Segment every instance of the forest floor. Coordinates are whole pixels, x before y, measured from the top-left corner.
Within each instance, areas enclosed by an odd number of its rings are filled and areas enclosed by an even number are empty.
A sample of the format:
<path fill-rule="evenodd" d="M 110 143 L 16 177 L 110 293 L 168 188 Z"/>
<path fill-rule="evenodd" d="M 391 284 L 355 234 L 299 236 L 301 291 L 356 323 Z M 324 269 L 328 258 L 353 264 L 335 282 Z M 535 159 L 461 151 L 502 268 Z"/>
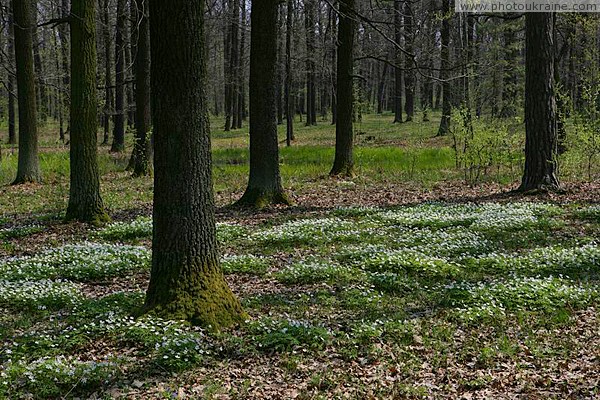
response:
<path fill-rule="evenodd" d="M 501 180 L 466 185 L 454 169 L 449 138 L 432 138 L 433 122 L 411 140 L 409 123 L 402 127 L 404 145 L 389 142 L 393 132 L 374 130 L 384 143 L 363 145 L 358 150 L 359 173 L 355 179 L 327 179 L 331 128 L 309 127 L 302 147 L 282 150 L 282 170 L 297 205 L 254 212 L 234 210 L 226 206 L 241 194 L 246 175 L 245 132 L 215 135 L 215 189 L 219 203 L 217 228 L 225 276 L 251 318 L 243 326 L 217 333 L 149 317 L 133 318 L 143 301 L 149 276 L 152 179 L 133 179 L 122 170 L 127 158 L 102 151 L 103 195 L 115 222 L 102 228 L 61 221 L 68 192 L 66 150 L 48 140 L 44 158 L 45 184 L 0 188 L 0 398 L 212 398 L 216 399 L 423 398 L 473 399 L 548 398 L 598 398 L 600 394 L 600 247 L 597 242 L 600 231 L 600 184 L 569 181 L 563 194 L 524 196 L 511 193 L 516 177 L 506 170 Z M 5 184 L 14 162 L 4 158 L 1 176 Z"/>

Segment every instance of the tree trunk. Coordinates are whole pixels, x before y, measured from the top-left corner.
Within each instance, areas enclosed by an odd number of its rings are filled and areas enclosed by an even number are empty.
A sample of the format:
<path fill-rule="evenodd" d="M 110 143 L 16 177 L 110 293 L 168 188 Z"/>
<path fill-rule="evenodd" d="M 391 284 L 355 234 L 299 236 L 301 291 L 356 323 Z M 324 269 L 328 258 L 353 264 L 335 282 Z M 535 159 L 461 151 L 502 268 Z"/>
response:
<path fill-rule="evenodd" d="M 69 96 L 70 78 L 69 51 L 68 24 L 60 24 L 58 27 L 58 36 L 61 42 L 60 51 L 62 71 L 61 70 L 62 78 L 62 91 L 63 89 L 62 101 L 60 105 L 63 115 L 68 113 L 70 101 Z M 60 6 L 60 15 L 67 16 L 70 14 L 69 7 L 69 0 L 62 0 Z M 64 144 L 66 137 L 66 133 L 70 131 L 69 125 L 67 122 L 67 128 L 63 131 L 63 125 L 60 126 L 60 136 Z M 64 119 L 68 121 L 69 117 Z"/>
<path fill-rule="evenodd" d="M 402 68 L 400 67 L 402 64 L 402 54 L 399 49 L 395 49 L 395 63 L 396 65 L 394 69 L 395 74 L 394 81 L 394 123 L 403 123 L 402 98 L 402 91 L 403 87 L 402 80 Z M 394 37 L 396 44 L 400 45 L 402 37 L 401 31 L 402 23 L 402 0 L 394 0 Z"/>
<path fill-rule="evenodd" d="M 291 204 L 283 189 L 280 173 L 277 128 L 276 83 L 277 59 L 277 16 L 278 0 L 264 0 L 260 2 L 252 1 L 250 72 L 250 167 L 249 183 L 245 192 L 238 204 L 261 208 L 271 204 Z"/>
<path fill-rule="evenodd" d="M 231 97 L 231 110 L 230 112 L 232 116 L 231 128 L 236 129 L 239 124 L 239 98 L 238 87 L 240 70 L 239 53 L 240 11 L 240 0 L 234 0 L 231 9 L 231 29 L 231 39 L 230 48 L 231 52 L 230 63 L 230 69 L 231 79 L 230 83 Z"/>
<path fill-rule="evenodd" d="M 103 121 L 104 135 L 102 144 L 107 145 L 109 142 L 110 122 L 113 104 L 112 73 L 111 50 L 110 27 L 109 9 L 110 5 L 109 0 L 104 0 L 102 10 L 102 31 L 104 46 L 104 52 L 105 74 L 104 78 L 105 92 L 105 100 L 103 114 Z"/>
<path fill-rule="evenodd" d="M 304 4 L 305 8 L 306 52 L 307 50 L 306 66 L 306 126 L 316 125 L 316 103 L 315 70 L 315 63 L 314 59 L 315 53 L 315 15 L 316 7 L 315 0 L 305 0 Z"/>
<path fill-rule="evenodd" d="M 245 82 L 245 57 L 246 35 L 246 4 L 245 0 L 241 0 L 240 4 L 241 8 L 241 20 L 239 56 L 239 69 L 237 86 L 238 98 L 238 105 L 237 109 L 238 115 L 237 121 L 238 121 L 236 128 L 241 129 L 243 125 L 243 121 L 246 119 Z"/>
<path fill-rule="evenodd" d="M 335 176 L 339 175 L 352 176 L 354 171 L 353 148 L 353 105 L 354 101 L 353 88 L 353 53 L 355 29 L 354 16 L 354 0 L 340 0 L 340 10 L 337 57 L 337 114 L 335 160 L 330 175 Z"/>
<path fill-rule="evenodd" d="M 182 319 L 213 330 L 242 321 L 247 317 L 240 304 L 227 285 L 220 267 L 216 234 L 211 161 L 208 107 L 205 91 L 207 80 L 204 28 L 204 2 L 188 0 L 173 2 L 150 0 L 151 64 L 154 133 L 156 142 L 155 163 L 152 259 L 151 277 L 146 296 L 145 310 L 170 319 Z"/>
<path fill-rule="evenodd" d="M 408 54 L 405 55 L 405 69 L 404 73 L 405 95 L 405 103 L 406 121 L 412 121 L 414 114 L 415 75 L 414 72 L 414 64 L 412 56 L 414 50 L 413 45 L 414 40 L 413 17 L 410 0 L 406 0 L 404 7 L 404 31 L 405 49 Z"/>
<path fill-rule="evenodd" d="M 34 67 L 34 74 L 36 78 L 36 87 L 37 103 L 36 107 L 37 117 L 40 121 L 45 122 L 47 121 L 48 111 L 48 94 L 46 88 L 45 75 L 42 61 L 41 50 L 40 48 L 43 42 L 39 39 L 37 25 L 37 0 L 31 0 L 32 4 L 32 10 L 33 14 L 31 36 L 32 34 Z"/>
<path fill-rule="evenodd" d="M 13 145 L 17 143 L 16 132 L 16 126 L 15 119 L 16 115 L 15 102 L 15 77 L 13 72 L 14 70 L 15 59 L 14 40 L 14 28 L 12 12 L 9 12 L 8 18 L 9 32 L 7 39 L 8 45 L 8 49 L 7 49 L 10 67 L 7 72 L 8 92 L 8 125 L 9 135 L 8 144 Z"/>
<path fill-rule="evenodd" d="M 293 119 L 294 115 L 293 104 L 291 94 L 291 90 L 293 83 L 291 50 L 293 26 L 293 0 L 287 0 L 286 31 L 286 47 L 285 70 L 285 88 L 284 92 L 285 102 L 286 124 L 287 124 L 286 135 L 286 142 L 287 146 L 291 146 L 291 143 L 294 139 L 294 130 Z"/>
<path fill-rule="evenodd" d="M 516 38 L 516 28 L 514 24 L 510 23 L 504 29 L 503 35 L 504 41 L 504 56 L 502 86 L 502 103 L 500 114 L 500 118 L 514 118 L 517 114 L 518 86 L 519 84 L 518 79 L 519 47 Z"/>
<path fill-rule="evenodd" d="M 560 186 L 556 175 L 557 131 L 556 106 L 554 87 L 554 46 L 552 30 L 553 22 L 553 17 L 551 13 L 526 13 L 526 70 L 525 123 L 526 127 L 525 170 L 519 191 L 546 190 L 557 190 Z"/>
<path fill-rule="evenodd" d="M 70 120 L 71 131 L 70 154 L 70 196 L 66 219 L 84 221 L 98 224 L 109 220 L 104 208 L 100 192 L 99 172 L 97 158 L 97 101 L 96 78 L 97 59 L 95 6 L 94 2 L 83 0 L 72 0 L 71 17 L 71 101 Z"/>
<path fill-rule="evenodd" d="M 385 96 L 385 86 L 387 75 L 388 65 L 389 64 L 385 63 L 381 74 L 378 86 L 377 99 L 377 112 L 378 114 L 382 114 L 384 106 Z"/>
<path fill-rule="evenodd" d="M 450 40 L 450 0 L 442 0 L 442 17 L 443 15 L 441 33 L 441 57 L 440 76 L 442 80 L 443 99 L 442 102 L 442 115 L 437 136 L 444 136 L 449 133 L 452 108 L 452 99 L 450 79 L 450 58 L 449 60 L 450 52 L 449 46 Z"/>
<path fill-rule="evenodd" d="M 133 176 L 137 177 L 150 175 L 151 171 L 151 164 L 153 147 L 150 135 L 151 127 L 150 92 L 151 88 L 150 69 L 150 29 L 148 21 L 148 3 L 144 2 L 137 3 L 141 8 L 136 11 L 137 18 L 136 25 L 138 30 L 136 50 L 137 54 L 134 65 L 136 70 L 135 77 L 136 75 L 136 133 L 134 147 L 131 158 L 131 162 L 133 171 Z"/>
<path fill-rule="evenodd" d="M 13 0 L 14 22 L 14 35 L 19 115 L 19 147 L 17 176 L 13 184 L 19 184 L 39 181 L 41 177 L 38 154 L 38 140 L 36 110 L 36 97 L 33 52 L 32 32 L 34 28 L 35 18 L 32 0 Z"/>
<path fill-rule="evenodd" d="M 126 0 L 117 0 L 117 19 L 115 41 L 115 108 L 113 134 L 113 142 L 111 148 L 111 152 L 122 152 L 125 148 L 125 57 L 125 43 L 124 38 L 126 27 L 126 17 L 125 10 Z"/>

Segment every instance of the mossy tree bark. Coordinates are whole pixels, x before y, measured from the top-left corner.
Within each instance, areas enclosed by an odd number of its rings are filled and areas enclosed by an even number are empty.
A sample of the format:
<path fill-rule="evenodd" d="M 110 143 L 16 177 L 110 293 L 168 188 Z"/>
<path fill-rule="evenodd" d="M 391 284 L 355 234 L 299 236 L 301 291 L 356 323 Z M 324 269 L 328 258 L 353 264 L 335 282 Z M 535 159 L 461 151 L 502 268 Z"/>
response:
<path fill-rule="evenodd" d="M 337 58 L 337 113 L 335 159 L 330 175 L 335 176 L 339 175 L 352 176 L 354 171 L 353 146 L 354 137 L 353 130 L 353 104 L 354 100 L 353 89 L 353 52 L 355 31 L 354 14 L 354 0 L 340 0 L 340 7 Z"/>
<path fill-rule="evenodd" d="M 252 1 L 251 17 L 251 41 L 249 95 L 250 99 L 250 171 L 248 185 L 244 194 L 236 205 L 261 208 L 271 204 L 291 204 L 283 188 L 280 174 L 277 129 L 277 103 L 276 99 L 277 71 L 277 18 L 278 0 Z"/>
<path fill-rule="evenodd" d="M 20 184 L 39 181 L 41 177 L 39 163 L 35 80 L 34 71 L 33 44 L 32 38 L 35 27 L 35 16 L 34 3 L 29 0 L 13 0 L 15 54 L 18 96 L 19 138 L 18 166 L 16 178 L 13 184 Z"/>
<path fill-rule="evenodd" d="M 205 90 L 207 81 L 204 45 L 204 2 L 192 0 L 150 0 L 152 106 L 155 142 L 154 209 L 153 256 L 150 282 L 146 296 L 145 310 L 172 319 L 183 319 L 199 325 L 215 329 L 242 321 L 246 317 L 239 302 L 227 285 L 220 268 L 216 234 L 211 163 L 208 107 Z"/>
<path fill-rule="evenodd" d="M 111 147 L 111 152 L 120 152 L 124 151 L 125 143 L 125 52 L 125 42 L 124 37 L 126 29 L 126 17 L 125 10 L 126 0 L 117 0 L 117 19 L 115 41 L 115 109 L 113 132 L 113 141 Z"/>
<path fill-rule="evenodd" d="M 137 55 L 135 60 L 136 80 L 136 131 L 135 142 L 130 164 L 133 170 L 133 176 L 137 177 L 150 175 L 151 171 L 152 149 L 153 151 L 152 141 L 150 136 L 151 126 L 150 95 L 150 33 L 148 19 L 148 2 L 139 3 L 139 8 L 136 13 L 137 17 L 136 25 L 138 28 Z"/>
<path fill-rule="evenodd" d="M 553 24 L 553 18 L 551 13 L 526 13 L 526 52 L 525 115 L 526 135 L 525 158 L 525 168 L 524 173 L 519 191 L 546 190 L 557 190 L 560 186 L 556 173 L 557 139 L 557 115 L 554 88 L 554 46 L 552 30 Z"/>
<path fill-rule="evenodd" d="M 96 136 L 98 127 L 97 114 L 96 70 L 97 66 L 96 37 L 95 4 L 86 0 L 72 0 L 71 15 L 71 84 L 70 121 L 71 131 L 70 154 L 70 196 L 66 219 L 95 223 L 101 223 L 108 220 L 100 193 L 100 187 L 97 157 L 97 140 Z"/>

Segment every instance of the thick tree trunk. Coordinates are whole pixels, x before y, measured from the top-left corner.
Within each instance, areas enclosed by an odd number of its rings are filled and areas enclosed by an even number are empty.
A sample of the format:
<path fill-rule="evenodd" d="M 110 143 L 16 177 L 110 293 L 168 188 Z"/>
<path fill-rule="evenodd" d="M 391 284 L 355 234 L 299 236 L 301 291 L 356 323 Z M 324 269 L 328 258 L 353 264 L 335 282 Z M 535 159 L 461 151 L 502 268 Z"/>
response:
<path fill-rule="evenodd" d="M 38 155 L 38 141 L 36 109 L 36 98 L 32 36 L 35 20 L 35 12 L 33 8 L 33 2 L 29 0 L 13 0 L 14 22 L 14 35 L 19 115 L 19 147 L 17 176 L 13 184 L 19 184 L 39 181 L 41 177 Z"/>
<path fill-rule="evenodd" d="M 404 73 L 405 95 L 405 103 L 406 121 L 412 121 L 414 114 L 415 79 L 414 66 L 412 55 L 414 50 L 413 45 L 414 40 L 413 17 L 410 0 L 406 0 L 404 7 L 404 31 L 405 49 L 408 54 L 405 55 L 405 69 Z"/>
<path fill-rule="evenodd" d="M 402 77 L 402 68 L 400 67 L 402 64 L 402 54 L 399 49 L 395 49 L 395 63 L 396 65 L 394 69 L 395 74 L 394 81 L 394 123 L 403 123 L 402 98 L 402 92 L 403 88 Z M 398 45 L 401 43 L 402 35 L 402 0 L 394 0 L 394 37 L 395 41 Z"/>
<path fill-rule="evenodd" d="M 442 115 L 437 136 L 444 136 L 449 133 L 452 108 L 452 98 L 449 68 L 450 70 L 450 51 L 449 47 L 450 39 L 450 18 L 449 14 L 450 10 L 450 0 L 442 0 L 442 16 L 443 16 L 441 32 L 441 59 L 440 76 L 442 80 L 443 99 L 442 102 Z"/>
<path fill-rule="evenodd" d="M 113 133 L 113 142 L 111 148 L 111 152 L 122 152 L 125 148 L 125 43 L 124 38 L 126 27 L 126 17 L 125 10 L 126 0 L 117 0 L 117 18 L 115 42 L 115 107 Z"/>
<path fill-rule="evenodd" d="M 286 44 L 285 67 L 285 88 L 284 92 L 285 102 L 286 126 L 286 142 L 287 146 L 291 146 L 291 143 L 294 139 L 294 130 L 293 119 L 294 115 L 293 104 L 291 95 L 292 85 L 293 85 L 291 48 L 292 44 L 293 20 L 293 0 L 287 0 L 286 29 Z"/>
<path fill-rule="evenodd" d="M 526 128 L 525 169 L 521 185 L 518 191 L 547 190 L 557 190 L 560 186 L 556 174 L 557 134 L 556 104 L 554 89 L 554 45 L 552 32 L 553 18 L 551 13 L 526 13 L 526 73 L 525 122 Z"/>
<path fill-rule="evenodd" d="M 151 81 L 150 76 L 150 29 L 148 21 L 148 2 L 138 3 L 141 8 L 136 11 L 137 20 L 136 25 L 138 30 L 136 51 L 137 55 L 135 59 L 136 93 L 136 130 L 135 141 L 130 163 L 135 177 L 146 176 L 151 173 L 151 164 L 153 147 L 150 135 L 151 127 L 150 90 Z"/>
<path fill-rule="evenodd" d="M 97 157 L 97 101 L 96 78 L 97 59 L 96 36 L 95 3 L 85 0 L 72 0 L 71 21 L 71 99 L 70 123 L 71 129 L 70 156 L 70 192 L 69 203 L 66 215 L 66 220 L 77 220 L 99 224 L 108 220 L 100 194 L 100 187 Z"/>
<path fill-rule="evenodd" d="M 283 189 L 280 173 L 277 128 L 276 82 L 277 58 L 277 14 L 278 0 L 263 0 L 262 2 L 252 1 L 250 73 L 250 174 L 247 189 L 238 204 L 261 208 L 271 204 L 290 204 L 289 200 Z"/>
<path fill-rule="evenodd" d="M 154 134 L 156 140 L 153 220 L 154 226 L 152 248 L 153 252 L 151 276 L 145 303 L 145 310 L 170 319 L 182 319 L 211 329 L 215 329 L 243 321 L 246 317 L 239 302 L 227 285 L 220 267 L 215 222 L 208 111 L 206 92 L 207 75 L 204 42 L 204 2 L 189 0 L 166 2 L 162 0 L 150 0 L 151 64 Z"/>
<path fill-rule="evenodd" d="M 337 63 L 337 114 L 335 160 L 330 175 L 335 176 L 339 175 L 352 176 L 354 171 L 353 146 L 354 139 L 352 117 L 353 119 L 353 105 L 354 101 L 353 88 L 353 53 L 355 29 L 354 16 L 354 0 L 340 0 L 340 14 L 338 40 Z"/>

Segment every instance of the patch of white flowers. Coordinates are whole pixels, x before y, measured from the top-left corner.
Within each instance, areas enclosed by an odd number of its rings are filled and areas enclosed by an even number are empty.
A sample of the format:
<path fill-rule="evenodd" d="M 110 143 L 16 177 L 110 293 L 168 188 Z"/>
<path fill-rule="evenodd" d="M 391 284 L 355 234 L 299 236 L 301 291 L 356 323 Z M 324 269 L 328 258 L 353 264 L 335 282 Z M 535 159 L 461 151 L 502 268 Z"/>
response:
<path fill-rule="evenodd" d="M 0 280 L 0 306 L 45 308 L 48 307 L 60 307 L 66 305 L 71 305 L 77 303 L 83 299 L 79 285 L 71 282 L 59 280 L 19 281 L 12 281 Z"/>
<path fill-rule="evenodd" d="M 51 357 L 47 356 L 28 362 L 22 360 L 0 366 L 0 393 L 20 387 L 33 388 L 37 387 L 36 392 L 54 397 L 62 391 L 68 390 L 76 384 L 83 386 L 90 384 L 98 385 L 109 381 L 119 371 L 118 364 L 115 360 L 95 361 L 83 361 L 73 356 L 60 355 Z"/>
<path fill-rule="evenodd" d="M 124 240 L 129 239 L 149 237 L 152 235 L 153 227 L 152 217 L 140 217 L 132 221 L 124 222 L 114 222 L 102 229 L 98 234 L 103 238 L 111 240 Z"/>
<path fill-rule="evenodd" d="M 538 277 L 517 277 L 507 280 L 501 280 L 484 283 L 470 284 L 464 283 L 447 285 L 445 289 L 453 295 L 460 294 L 455 301 L 450 302 L 459 307 L 456 312 L 460 319 L 475 320 L 479 318 L 504 316 L 507 311 L 522 310 L 553 310 L 563 307 L 582 307 L 586 306 L 599 297 L 599 291 L 592 287 L 582 286 L 561 278 L 549 277 L 542 278 Z"/>
<path fill-rule="evenodd" d="M 24 226 L 14 227 L 0 229 L 0 240 L 9 239 L 23 237 L 28 236 L 35 233 L 41 232 L 44 228 L 38 225 L 28 225 Z"/>
<path fill-rule="evenodd" d="M 316 244 L 354 237 L 357 233 L 352 231 L 354 226 L 354 222 L 332 217 L 331 218 L 307 219 L 290 221 L 272 228 L 256 232 L 250 236 L 255 241 L 271 243 L 299 243 Z"/>
<path fill-rule="evenodd" d="M 73 244 L 47 250 L 39 254 L 28 257 L 14 258 L 0 263 L 0 279 L 11 280 L 26 280 L 64 278 L 79 280 L 98 279 L 116 276 L 129 272 L 138 271 L 149 267 L 150 253 L 145 247 L 92 243 L 86 242 L 81 244 Z"/>
<path fill-rule="evenodd" d="M 298 262 L 284 268 L 275 275 L 279 281 L 290 284 L 303 283 L 311 283 L 323 281 L 348 281 L 357 277 L 357 271 L 350 267 L 340 265 L 334 262 L 327 262 L 311 259 Z"/>
<path fill-rule="evenodd" d="M 504 271 L 536 273 L 543 272 L 549 272 L 557 274 L 564 274 L 594 271 L 598 272 L 600 268 L 600 248 L 595 242 L 578 247 L 568 248 L 552 247 L 536 248 L 523 255 L 493 253 L 477 258 L 476 262 L 484 268 L 499 270 Z"/>
<path fill-rule="evenodd" d="M 261 275 L 265 273 L 269 266 L 269 261 L 265 257 L 248 254 L 246 255 L 224 255 L 221 259 L 221 264 L 224 274 L 230 274 L 235 273 L 248 274 Z"/>
<path fill-rule="evenodd" d="M 127 240 L 143 238 L 148 238 L 152 236 L 153 228 L 153 222 L 151 217 L 140 217 L 132 221 L 122 222 L 114 222 L 99 231 L 99 236 L 108 240 Z M 226 222 L 216 222 L 217 236 L 219 241 L 224 242 L 242 237 L 247 233 L 246 228 L 238 224 Z"/>
<path fill-rule="evenodd" d="M 378 213 L 372 214 L 371 218 L 378 219 L 391 224 L 420 227 L 428 226 L 432 227 L 465 226 L 480 230 L 516 229 L 537 224 L 542 216 L 555 215 L 561 211 L 556 207 L 546 204 L 521 202 L 506 204 L 491 203 L 475 204 L 471 203 L 459 204 L 428 203 L 410 207 L 404 207 L 390 211 L 382 211 Z"/>

